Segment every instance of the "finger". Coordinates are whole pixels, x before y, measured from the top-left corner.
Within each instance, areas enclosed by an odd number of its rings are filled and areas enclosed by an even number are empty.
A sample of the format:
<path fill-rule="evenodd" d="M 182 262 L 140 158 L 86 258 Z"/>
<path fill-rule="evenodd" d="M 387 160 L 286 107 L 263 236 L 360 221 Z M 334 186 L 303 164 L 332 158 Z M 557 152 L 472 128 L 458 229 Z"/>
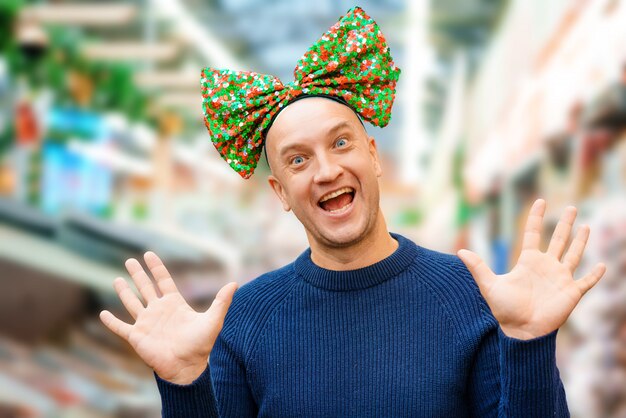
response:
<path fill-rule="evenodd" d="M 132 290 L 124 278 L 119 277 L 114 280 L 113 286 L 124 306 L 134 319 L 136 319 L 139 313 L 144 307 L 143 305 L 137 296 Z"/>
<path fill-rule="evenodd" d="M 128 342 L 132 326 L 124 322 L 115 317 L 113 314 L 105 310 L 100 313 L 100 318 L 106 327 L 119 336 Z"/>
<path fill-rule="evenodd" d="M 555 229 L 548 248 L 547 253 L 553 255 L 560 260 L 563 255 L 566 246 L 569 240 L 573 224 L 576 218 L 577 210 L 574 206 L 568 206 L 565 210 Z"/>
<path fill-rule="evenodd" d="M 533 204 L 530 210 L 525 227 L 522 247 L 524 250 L 529 249 L 538 249 L 540 245 L 541 239 L 542 223 L 545 212 L 546 205 L 544 199 L 537 199 Z"/>
<path fill-rule="evenodd" d="M 177 293 L 178 291 L 177 287 L 169 272 L 159 257 L 154 252 L 149 251 L 144 254 L 144 259 L 154 278 L 159 289 L 164 296 L 166 294 Z"/>
<path fill-rule="evenodd" d="M 575 237 L 570 246 L 564 257 L 563 262 L 569 269 L 573 273 L 577 268 L 582 258 L 590 232 L 590 228 L 586 224 L 579 227 Z"/>
<path fill-rule="evenodd" d="M 463 249 L 456 252 L 459 257 L 467 267 L 477 283 L 482 293 L 487 291 L 495 279 L 495 275 L 486 263 L 476 254 L 466 249 Z"/>
<path fill-rule="evenodd" d="M 215 337 L 220 332 L 223 325 L 224 319 L 232 301 L 234 294 L 238 287 L 237 282 L 231 282 L 220 289 L 210 307 L 205 313 L 210 319 L 212 323 L 212 327 L 215 333 Z"/>
<path fill-rule="evenodd" d="M 595 285 L 602 277 L 606 271 L 606 266 L 602 263 L 598 263 L 594 268 L 592 272 L 584 277 L 574 282 L 579 286 L 579 288 L 583 295 Z"/>
<path fill-rule="evenodd" d="M 136 259 L 131 258 L 126 261 L 125 265 L 136 287 L 146 303 L 148 303 L 158 297 L 153 283 L 140 264 Z"/>

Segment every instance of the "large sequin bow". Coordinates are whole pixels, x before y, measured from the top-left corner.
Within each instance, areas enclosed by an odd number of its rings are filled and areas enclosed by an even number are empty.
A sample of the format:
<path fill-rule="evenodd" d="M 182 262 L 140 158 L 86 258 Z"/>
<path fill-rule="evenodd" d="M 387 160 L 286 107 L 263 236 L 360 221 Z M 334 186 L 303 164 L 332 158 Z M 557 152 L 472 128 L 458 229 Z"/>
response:
<path fill-rule="evenodd" d="M 244 178 L 248 178 L 252 175 L 260 157 L 264 141 L 264 133 L 275 114 L 295 98 L 301 95 L 327 95 L 341 98 L 354 108 L 362 118 L 379 127 L 385 126 L 389 121 L 400 69 L 395 66 L 384 37 L 377 24 L 359 7 L 353 7 L 314 44 L 307 51 L 298 62 L 294 72 L 295 80 L 284 85 L 277 77 L 252 72 L 203 68 L 201 82 L 205 125 L 209 131 L 213 144 L 228 164 Z"/>

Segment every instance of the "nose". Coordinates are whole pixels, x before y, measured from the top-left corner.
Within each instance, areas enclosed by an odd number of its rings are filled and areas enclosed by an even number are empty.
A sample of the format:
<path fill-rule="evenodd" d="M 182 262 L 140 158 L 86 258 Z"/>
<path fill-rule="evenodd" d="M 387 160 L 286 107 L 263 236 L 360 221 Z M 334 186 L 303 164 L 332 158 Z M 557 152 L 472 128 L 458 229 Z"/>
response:
<path fill-rule="evenodd" d="M 322 156 L 318 158 L 318 165 L 316 173 L 314 177 L 314 183 L 327 183 L 332 182 L 338 178 L 343 172 L 342 166 L 330 156 Z"/>

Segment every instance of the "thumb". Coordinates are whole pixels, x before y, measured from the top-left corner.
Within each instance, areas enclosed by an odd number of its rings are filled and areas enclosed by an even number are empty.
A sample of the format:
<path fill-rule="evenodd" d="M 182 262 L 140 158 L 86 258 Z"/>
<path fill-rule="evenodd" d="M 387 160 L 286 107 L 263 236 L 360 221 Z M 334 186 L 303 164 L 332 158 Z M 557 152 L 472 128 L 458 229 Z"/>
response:
<path fill-rule="evenodd" d="M 495 275 L 486 263 L 475 253 L 466 249 L 462 249 L 457 252 L 457 254 L 461 260 L 465 264 L 475 280 L 483 294 L 485 293 L 495 279 Z"/>
<path fill-rule="evenodd" d="M 221 288 L 218 292 L 213 302 L 210 307 L 205 313 L 206 317 L 211 323 L 212 330 L 216 336 L 221 330 L 224 320 L 233 298 L 234 294 L 238 287 L 237 282 L 231 282 Z"/>
<path fill-rule="evenodd" d="M 579 286 L 582 294 L 583 295 L 593 287 L 602 277 L 606 271 L 606 265 L 603 263 L 598 263 L 594 268 L 592 272 L 588 274 L 581 279 L 574 282 Z"/>

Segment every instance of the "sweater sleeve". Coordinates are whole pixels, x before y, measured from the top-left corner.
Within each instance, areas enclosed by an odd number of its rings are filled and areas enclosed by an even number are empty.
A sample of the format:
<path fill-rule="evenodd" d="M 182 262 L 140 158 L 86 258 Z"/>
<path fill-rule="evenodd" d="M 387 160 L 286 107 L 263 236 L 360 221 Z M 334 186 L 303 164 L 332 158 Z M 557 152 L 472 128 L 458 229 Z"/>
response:
<path fill-rule="evenodd" d="M 569 417 L 565 394 L 556 363 L 555 351 L 557 331 L 531 340 L 520 340 L 506 336 L 498 326 L 486 334 L 481 342 L 471 371 L 469 393 L 472 416 L 485 417 Z"/>
<path fill-rule="evenodd" d="M 213 348 L 210 358 L 210 364 L 215 390 L 216 397 L 218 401 L 219 416 L 225 418 L 241 418 L 256 417 L 258 414 L 258 409 L 249 386 L 243 361 L 233 349 L 224 337 L 220 334 Z"/>
<path fill-rule="evenodd" d="M 210 358 L 210 366 L 195 381 L 188 385 L 180 385 L 165 381 L 155 374 L 162 402 L 162 418 L 228 418 L 233 417 L 244 418 L 257 416 L 257 409 L 247 382 L 245 370 L 234 352 L 220 334 L 212 350 Z"/>
<path fill-rule="evenodd" d="M 211 373 L 208 366 L 203 373 L 194 381 L 187 385 L 181 385 L 169 382 L 163 379 L 155 373 L 156 382 L 161 396 L 162 404 L 162 418 L 215 418 L 219 417 L 216 400 L 211 379 Z"/>

